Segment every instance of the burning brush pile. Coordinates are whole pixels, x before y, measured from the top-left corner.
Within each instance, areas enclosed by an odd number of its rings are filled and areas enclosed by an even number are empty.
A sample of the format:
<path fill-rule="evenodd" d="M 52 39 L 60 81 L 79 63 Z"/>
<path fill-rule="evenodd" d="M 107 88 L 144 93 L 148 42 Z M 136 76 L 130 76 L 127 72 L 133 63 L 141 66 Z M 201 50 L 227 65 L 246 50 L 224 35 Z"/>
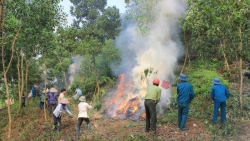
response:
<path fill-rule="evenodd" d="M 115 92 L 106 102 L 105 105 L 108 107 L 107 114 L 108 117 L 115 117 L 123 119 L 130 118 L 128 119 L 136 120 L 136 121 L 145 119 L 145 110 L 143 105 L 143 101 L 140 98 L 138 94 L 136 94 L 136 92 L 132 90 L 132 82 L 128 81 L 125 80 L 125 74 L 121 74 L 119 77 L 119 83 Z"/>

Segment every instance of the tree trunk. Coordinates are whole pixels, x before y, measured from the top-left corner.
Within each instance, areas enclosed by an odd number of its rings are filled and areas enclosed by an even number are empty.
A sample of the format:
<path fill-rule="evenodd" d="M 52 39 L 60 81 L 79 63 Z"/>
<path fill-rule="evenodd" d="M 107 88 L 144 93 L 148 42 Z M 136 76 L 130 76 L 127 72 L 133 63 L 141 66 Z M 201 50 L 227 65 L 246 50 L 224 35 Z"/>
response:
<path fill-rule="evenodd" d="M 44 65 L 45 71 L 44 84 L 44 88 L 45 94 L 44 95 L 45 99 L 44 104 L 43 110 L 44 108 L 44 116 L 46 122 L 47 120 L 46 108 L 46 104 L 47 90 L 46 85 L 47 81 L 46 83 L 47 75 L 47 70 L 46 63 L 44 57 L 43 58 Z M 49 103 L 48 102 L 48 104 L 49 104 Z"/>
<path fill-rule="evenodd" d="M 222 49 L 223 56 L 225 61 L 224 60 L 225 65 L 224 63 L 225 66 L 224 67 L 228 70 L 226 71 L 230 72 L 229 64 L 226 56 L 225 49 L 225 41 L 223 38 L 223 41 L 220 41 L 220 45 Z"/>
<path fill-rule="evenodd" d="M 96 93 L 98 100 L 100 97 L 100 88 L 99 84 L 98 75 L 96 64 L 94 53 L 92 55 L 93 58 L 94 68 L 96 79 L 97 95 Z"/>
<path fill-rule="evenodd" d="M 63 72 L 65 84 L 65 88 L 68 89 L 67 78 L 66 79 L 66 74 L 67 73 Z"/>
<path fill-rule="evenodd" d="M 20 113 L 21 109 L 22 94 L 21 91 L 21 80 L 20 76 L 21 78 L 20 73 L 20 58 L 18 52 L 19 51 L 16 51 L 17 59 L 18 59 L 17 62 L 17 67 L 18 81 L 18 85 L 17 83 L 18 87 L 18 93 L 19 101 L 19 105 L 17 113 Z"/>
<path fill-rule="evenodd" d="M 31 54 L 31 56 L 27 62 L 27 60 L 25 61 L 26 65 L 25 78 L 25 92 L 27 95 L 28 91 L 28 76 L 30 63 L 33 57 L 35 49 L 34 51 L 34 47 Z"/>
<path fill-rule="evenodd" d="M 240 69 L 240 108 L 242 109 L 243 108 L 242 103 L 242 98 L 243 84 L 243 77 L 242 64 L 242 58 L 240 58 L 240 67 L 239 65 Z"/>
<path fill-rule="evenodd" d="M 182 74 L 186 65 L 187 59 L 189 55 L 187 54 L 189 54 L 188 49 L 188 44 L 186 38 L 186 33 L 184 33 L 184 40 L 186 49 L 186 53 L 184 63 L 181 70 L 180 74 Z M 189 67 L 190 65 L 190 60 L 189 62 Z"/>
<path fill-rule="evenodd" d="M 242 57 L 240 57 L 240 106 L 241 110 L 243 107 L 242 98 L 243 84 L 243 77 L 242 62 Z M 240 47 L 239 45 L 240 51 L 242 51 L 243 44 L 242 43 L 242 36 L 241 27 L 239 27 L 239 31 L 240 41 Z"/>

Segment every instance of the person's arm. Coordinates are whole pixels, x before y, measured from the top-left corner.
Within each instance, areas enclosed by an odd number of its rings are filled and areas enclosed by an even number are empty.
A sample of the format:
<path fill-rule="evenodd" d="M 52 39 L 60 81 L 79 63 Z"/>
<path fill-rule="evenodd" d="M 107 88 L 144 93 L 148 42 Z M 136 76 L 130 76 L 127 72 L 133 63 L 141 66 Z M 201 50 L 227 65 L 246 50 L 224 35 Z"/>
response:
<path fill-rule="evenodd" d="M 68 114 L 69 115 L 72 117 L 73 115 L 69 110 L 67 105 L 66 104 L 65 110 Z"/>
<path fill-rule="evenodd" d="M 158 92 L 158 95 L 156 103 L 158 103 L 160 101 L 161 95 L 161 88 Z"/>
<path fill-rule="evenodd" d="M 92 102 L 91 100 L 90 104 L 87 105 L 87 109 L 90 110 L 88 109 L 92 109 Z"/>
<path fill-rule="evenodd" d="M 210 95 L 213 101 L 214 101 L 214 91 L 213 86 L 210 94 Z"/>
<path fill-rule="evenodd" d="M 176 88 L 177 94 L 178 96 L 179 93 L 179 88 L 178 84 Z"/>
<path fill-rule="evenodd" d="M 194 90 L 192 85 L 191 85 L 190 98 L 190 103 L 194 98 Z"/>

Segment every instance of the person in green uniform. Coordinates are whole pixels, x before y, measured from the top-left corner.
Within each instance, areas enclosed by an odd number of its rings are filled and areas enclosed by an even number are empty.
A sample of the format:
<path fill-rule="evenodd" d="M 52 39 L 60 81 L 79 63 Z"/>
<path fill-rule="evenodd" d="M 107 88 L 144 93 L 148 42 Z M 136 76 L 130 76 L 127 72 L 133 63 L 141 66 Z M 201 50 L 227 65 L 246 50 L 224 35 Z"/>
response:
<path fill-rule="evenodd" d="M 157 119 L 156 106 L 157 104 L 160 100 L 161 94 L 161 90 L 158 86 L 160 82 L 159 79 L 154 79 L 153 81 L 153 85 L 152 85 L 148 87 L 146 95 L 144 99 L 145 99 L 144 106 L 145 106 L 146 116 L 146 132 L 152 131 L 156 133 L 156 125 Z"/>

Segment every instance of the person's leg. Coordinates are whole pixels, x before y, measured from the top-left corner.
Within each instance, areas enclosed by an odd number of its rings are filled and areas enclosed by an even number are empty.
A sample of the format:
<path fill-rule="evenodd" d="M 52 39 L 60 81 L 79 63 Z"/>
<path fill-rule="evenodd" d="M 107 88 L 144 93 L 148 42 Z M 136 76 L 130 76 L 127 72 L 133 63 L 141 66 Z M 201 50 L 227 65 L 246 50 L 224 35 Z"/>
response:
<path fill-rule="evenodd" d="M 52 104 L 49 104 L 49 114 L 52 114 Z"/>
<path fill-rule="evenodd" d="M 189 104 L 183 104 L 182 117 L 180 127 L 181 130 L 186 130 L 187 129 L 186 126 L 186 121 L 188 116 L 189 108 Z"/>
<path fill-rule="evenodd" d="M 45 107 L 44 106 L 44 102 L 41 102 L 42 106 L 41 108 Z"/>
<path fill-rule="evenodd" d="M 58 123 L 57 118 L 54 114 L 53 116 L 54 125 L 53 129 L 56 130 L 57 128 L 57 121 Z"/>
<path fill-rule="evenodd" d="M 144 104 L 145 108 L 146 116 L 146 127 L 145 131 L 148 132 L 150 128 L 150 115 L 148 105 L 148 100 L 145 100 Z"/>
<path fill-rule="evenodd" d="M 61 122 L 61 116 L 60 116 L 58 117 L 57 118 L 58 124 L 57 131 L 60 132 Z"/>
<path fill-rule="evenodd" d="M 80 127 L 83 121 L 83 118 L 78 118 L 78 120 L 76 130 L 76 137 L 78 138 L 80 131 Z"/>
<path fill-rule="evenodd" d="M 182 110 L 183 112 L 182 104 L 178 103 L 178 127 L 180 128 L 181 123 L 182 119 Z"/>
<path fill-rule="evenodd" d="M 221 102 L 220 106 L 221 112 L 221 121 L 222 123 L 226 122 L 226 102 Z"/>
<path fill-rule="evenodd" d="M 151 130 L 156 132 L 156 126 L 157 120 L 156 107 L 156 103 L 152 100 L 150 100 L 150 102 L 148 106 L 150 115 L 151 122 L 150 127 Z"/>
<path fill-rule="evenodd" d="M 214 101 L 214 109 L 212 121 L 215 125 L 217 123 L 218 111 L 220 103 L 221 102 L 218 102 Z"/>
<path fill-rule="evenodd" d="M 52 104 L 52 113 L 56 108 L 56 104 Z"/>
<path fill-rule="evenodd" d="M 84 119 L 87 124 L 87 128 L 90 133 L 91 131 L 91 126 L 89 118 L 86 118 Z"/>

